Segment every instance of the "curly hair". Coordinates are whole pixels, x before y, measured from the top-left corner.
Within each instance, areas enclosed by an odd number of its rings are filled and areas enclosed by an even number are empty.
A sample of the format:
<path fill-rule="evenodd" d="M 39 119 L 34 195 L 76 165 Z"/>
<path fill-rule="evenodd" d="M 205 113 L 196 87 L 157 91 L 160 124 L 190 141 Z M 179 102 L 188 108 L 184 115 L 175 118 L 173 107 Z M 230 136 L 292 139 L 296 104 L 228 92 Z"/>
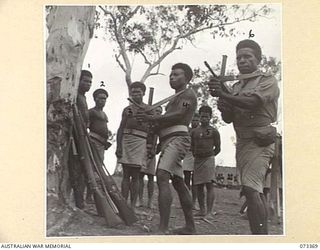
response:
<path fill-rule="evenodd" d="M 188 82 L 192 79 L 193 75 L 193 72 L 190 66 L 186 64 L 182 63 L 177 63 L 173 65 L 171 69 L 173 70 L 176 69 L 182 69 L 184 71 L 186 78 Z"/>
<path fill-rule="evenodd" d="M 130 90 L 133 88 L 140 88 L 143 92 L 144 94 L 146 90 L 146 87 L 144 83 L 137 81 L 135 82 L 133 82 L 130 86 Z"/>
<path fill-rule="evenodd" d="M 211 117 L 212 115 L 212 108 L 208 106 L 201 106 L 199 110 L 199 114 L 201 115 L 201 113 L 209 113 Z"/>
<path fill-rule="evenodd" d="M 236 53 L 239 49 L 244 48 L 251 48 L 254 52 L 255 57 L 257 58 L 260 63 L 262 57 L 262 53 L 260 45 L 256 42 L 250 39 L 246 39 L 239 42 L 236 47 Z"/>

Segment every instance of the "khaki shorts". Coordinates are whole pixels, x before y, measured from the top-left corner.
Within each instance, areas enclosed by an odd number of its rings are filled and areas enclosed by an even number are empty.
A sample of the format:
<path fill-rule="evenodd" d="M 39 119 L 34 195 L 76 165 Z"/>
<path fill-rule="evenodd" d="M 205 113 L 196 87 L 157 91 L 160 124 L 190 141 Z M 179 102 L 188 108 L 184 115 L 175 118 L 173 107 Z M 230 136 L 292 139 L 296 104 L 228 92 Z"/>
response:
<path fill-rule="evenodd" d="M 189 151 L 186 155 L 182 162 L 183 170 L 184 171 L 194 171 L 194 158 L 191 151 Z"/>
<path fill-rule="evenodd" d="M 155 175 L 156 171 L 156 160 L 154 156 L 152 159 L 148 158 L 146 162 L 146 166 L 142 166 L 140 172 L 144 173 L 145 174 L 151 175 Z"/>
<path fill-rule="evenodd" d="M 170 173 L 172 177 L 173 175 L 178 176 L 182 178 L 183 178 L 183 174 L 182 161 L 189 150 L 191 145 L 191 139 L 189 135 L 187 136 L 174 136 L 169 138 L 162 143 L 161 148 L 161 153 L 159 158 L 158 165 L 157 169 L 161 169 L 166 171 Z"/>
<path fill-rule="evenodd" d="M 256 190 L 260 193 L 263 193 L 263 189 L 267 170 L 269 168 L 270 162 L 274 154 L 274 143 L 265 147 L 258 146 L 252 139 L 238 139 L 236 147 L 236 153 L 237 167 L 239 171 L 242 185 L 250 187 Z"/>

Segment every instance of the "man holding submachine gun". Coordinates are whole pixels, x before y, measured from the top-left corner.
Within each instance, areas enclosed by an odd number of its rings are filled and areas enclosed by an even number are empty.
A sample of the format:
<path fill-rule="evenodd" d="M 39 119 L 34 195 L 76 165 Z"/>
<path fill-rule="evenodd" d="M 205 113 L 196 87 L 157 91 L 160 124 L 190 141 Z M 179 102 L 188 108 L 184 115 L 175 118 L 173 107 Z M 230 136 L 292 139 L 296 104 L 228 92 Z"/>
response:
<path fill-rule="evenodd" d="M 239 171 L 242 185 L 241 195 L 245 195 L 248 206 L 248 216 L 250 227 L 252 234 L 268 234 L 267 221 L 267 205 L 263 193 L 263 184 L 267 169 L 274 154 L 275 145 L 276 129 L 270 124 L 276 121 L 277 117 L 277 105 L 279 94 L 279 90 L 277 81 L 274 76 L 261 72 L 258 68 L 262 54 L 259 44 L 252 40 L 247 39 L 239 42 L 236 48 L 236 58 L 237 64 L 240 74 L 236 77 L 228 77 L 224 76 L 226 57 L 224 57 L 221 76 L 217 77 L 211 69 L 210 70 L 214 75 L 208 84 L 211 96 L 219 98 L 218 105 L 223 120 L 227 123 L 233 123 L 237 138 L 236 151 L 236 157 L 237 167 Z M 233 86 L 229 92 L 223 83 L 229 80 L 238 80 Z"/>
<path fill-rule="evenodd" d="M 193 76 L 193 72 L 189 65 L 182 63 L 178 63 L 172 66 L 169 81 L 170 87 L 175 90 L 175 94 L 151 106 L 144 109 L 145 110 L 135 117 L 139 120 L 158 124 L 158 129 L 157 133 L 160 139 L 161 151 L 158 162 L 156 175 L 159 192 L 158 202 L 159 206 L 160 220 L 158 234 L 195 234 L 196 230 L 192 212 L 192 198 L 188 188 L 185 184 L 183 178 L 183 171 L 181 162 L 190 148 L 191 140 L 188 130 L 188 126 L 190 123 L 197 106 L 197 100 L 196 95 L 192 89 L 188 89 L 187 85 L 191 80 Z M 170 179 L 175 190 L 177 191 L 185 219 L 185 226 L 181 228 L 177 228 L 172 231 L 169 230 L 170 211 L 173 198 L 171 192 L 169 181 Z M 157 106 L 169 102 L 166 107 L 165 113 L 160 115 L 149 115 L 149 112 Z"/>

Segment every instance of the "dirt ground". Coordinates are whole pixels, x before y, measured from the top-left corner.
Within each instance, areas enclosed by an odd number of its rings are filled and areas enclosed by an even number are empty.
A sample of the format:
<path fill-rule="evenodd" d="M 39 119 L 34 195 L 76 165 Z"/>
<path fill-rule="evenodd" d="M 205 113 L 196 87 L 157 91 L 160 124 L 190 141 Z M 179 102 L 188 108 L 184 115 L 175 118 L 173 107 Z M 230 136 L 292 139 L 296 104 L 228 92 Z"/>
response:
<path fill-rule="evenodd" d="M 159 223 L 159 213 L 157 207 L 157 203 L 158 190 L 155 183 L 155 192 L 153 202 L 153 208 L 149 209 L 145 207 L 138 208 L 136 212 L 139 220 L 131 226 L 127 226 L 123 224 L 118 225 L 114 228 L 108 228 L 105 224 L 104 218 L 97 216 L 96 210 L 94 204 L 88 204 L 84 210 L 77 210 L 71 220 L 57 234 L 51 236 L 101 236 L 146 235 L 156 235 L 157 228 Z M 248 220 L 239 214 L 240 208 L 244 200 L 239 198 L 239 190 L 222 188 L 215 188 L 216 199 L 214 209 L 217 213 L 214 217 L 206 221 L 199 219 L 195 219 L 197 235 L 250 235 Z M 184 219 L 182 210 L 176 193 L 172 187 L 172 193 L 174 197 L 171 211 L 170 228 L 180 227 L 184 225 Z M 283 235 L 283 222 L 279 223 L 269 219 L 269 235 Z M 120 188 L 121 177 L 114 177 Z M 145 184 L 144 196 L 147 196 L 146 186 Z M 147 198 L 144 199 L 146 204 Z M 198 212 L 194 210 L 194 213 Z"/>

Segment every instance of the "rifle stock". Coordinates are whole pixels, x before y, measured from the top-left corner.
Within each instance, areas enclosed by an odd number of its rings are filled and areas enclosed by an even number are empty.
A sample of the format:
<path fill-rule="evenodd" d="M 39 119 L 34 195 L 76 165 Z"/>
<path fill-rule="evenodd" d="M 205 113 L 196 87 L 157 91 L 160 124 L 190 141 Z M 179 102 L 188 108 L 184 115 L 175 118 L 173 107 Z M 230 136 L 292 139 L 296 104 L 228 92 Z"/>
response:
<path fill-rule="evenodd" d="M 125 199 L 123 198 L 121 193 L 112 177 L 108 171 L 96 149 L 95 145 L 92 142 L 87 130 L 83 127 L 84 134 L 85 138 L 85 142 L 87 146 L 91 160 L 94 166 L 102 181 L 102 186 L 105 192 L 106 197 L 109 204 L 114 213 L 118 215 L 124 221 L 126 225 L 131 225 L 138 220 L 138 219 L 132 209 L 128 205 Z M 118 219 L 119 220 L 118 216 L 111 216 L 115 221 L 116 224 Z M 103 165 L 97 164 L 95 159 L 99 160 Z M 81 115 L 80 118 L 81 120 Z M 80 123 L 83 124 L 85 123 Z"/>
<path fill-rule="evenodd" d="M 120 224 L 121 220 L 113 210 L 103 193 L 100 191 L 96 182 L 92 166 L 92 162 L 90 160 L 89 152 L 86 146 L 86 139 L 85 141 L 86 132 L 81 125 L 81 117 L 76 105 L 73 106 L 74 125 L 74 129 L 76 133 L 78 140 L 78 145 L 80 156 L 80 160 L 86 172 L 88 179 L 89 185 L 93 192 L 94 196 L 95 203 L 97 210 L 98 214 L 104 216 L 107 226 L 111 227 Z"/>
<path fill-rule="evenodd" d="M 90 157 L 95 169 L 98 174 L 100 179 L 102 180 L 101 184 L 105 195 L 108 203 L 109 203 L 114 212 L 114 213 L 119 214 L 119 212 L 117 208 L 113 202 L 111 198 L 106 189 L 105 185 L 103 181 L 102 173 L 101 173 L 99 168 L 97 164 L 95 159 L 96 159 L 93 154 L 91 146 L 89 140 L 89 139 L 86 135 L 86 144 L 89 151 Z"/>
<path fill-rule="evenodd" d="M 102 162 L 102 166 L 98 165 L 97 166 L 98 170 L 101 175 L 107 190 L 107 191 L 118 210 L 119 211 L 119 215 L 126 225 L 131 225 L 138 220 L 138 219 L 133 211 L 128 205 L 117 186 L 116 183 L 110 174 L 96 150 L 95 146 L 92 142 L 90 138 L 88 136 L 88 140 L 90 144 L 94 157 L 98 159 Z"/>

